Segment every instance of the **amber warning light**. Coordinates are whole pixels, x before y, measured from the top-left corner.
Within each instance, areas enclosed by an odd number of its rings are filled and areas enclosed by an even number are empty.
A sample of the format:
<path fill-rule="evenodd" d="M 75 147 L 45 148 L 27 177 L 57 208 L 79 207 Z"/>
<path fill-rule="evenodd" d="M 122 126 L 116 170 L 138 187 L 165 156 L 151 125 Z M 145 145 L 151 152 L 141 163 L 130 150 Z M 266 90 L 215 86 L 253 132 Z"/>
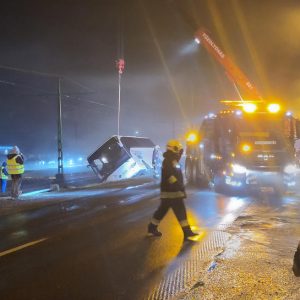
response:
<path fill-rule="evenodd" d="M 242 151 L 246 153 L 250 152 L 252 148 L 251 149 L 251 145 L 247 144 L 243 144 L 241 147 Z"/>
<path fill-rule="evenodd" d="M 254 113 L 257 109 L 257 108 L 256 104 L 252 103 L 246 103 L 242 105 L 243 109 L 246 113 Z"/>
<path fill-rule="evenodd" d="M 186 137 L 187 142 L 194 143 L 198 141 L 198 136 L 195 132 L 191 132 L 187 134 L 187 139 Z"/>
<path fill-rule="evenodd" d="M 278 113 L 280 110 L 280 105 L 276 103 L 273 103 L 269 104 L 267 108 L 270 113 Z"/>

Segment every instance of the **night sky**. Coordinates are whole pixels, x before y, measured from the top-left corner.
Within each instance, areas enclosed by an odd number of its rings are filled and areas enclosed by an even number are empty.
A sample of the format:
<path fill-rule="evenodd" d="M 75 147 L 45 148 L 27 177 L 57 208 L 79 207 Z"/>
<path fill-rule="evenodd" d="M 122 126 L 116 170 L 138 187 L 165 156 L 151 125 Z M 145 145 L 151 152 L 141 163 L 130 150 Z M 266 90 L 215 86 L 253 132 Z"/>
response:
<path fill-rule="evenodd" d="M 121 108 L 121 135 L 134 135 L 137 130 L 140 136 L 147 136 L 163 146 L 167 139 L 174 136 L 180 138 L 190 126 L 198 127 L 204 115 L 219 108 L 218 100 L 238 97 L 221 67 L 213 61 L 205 49 L 193 44 L 193 35 L 198 27 L 205 27 L 219 46 L 243 71 L 267 99 L 281 101 L 300 115 L 300 10 L 300 0 L 159 0 L 35 1 L 8 1 L 1 3 L 0 18 L 1 33 L 0 54 L 0 65 L 13 69 L 0 68 L 1 125 L 0 129 L 1 145 L 18 145 L 29 158 L 37 154 L 41 158 L 56 157 L 57 77 L 34 74 L 12 69 L 32 70 L 43 73 L 63 76 L 62 86 L 63 98 L 63 132 L 65 156 L 88 154 L 117 131 L 118 75 L 114 61 L 123 56 L 127 64 L 122 79 Z"/>

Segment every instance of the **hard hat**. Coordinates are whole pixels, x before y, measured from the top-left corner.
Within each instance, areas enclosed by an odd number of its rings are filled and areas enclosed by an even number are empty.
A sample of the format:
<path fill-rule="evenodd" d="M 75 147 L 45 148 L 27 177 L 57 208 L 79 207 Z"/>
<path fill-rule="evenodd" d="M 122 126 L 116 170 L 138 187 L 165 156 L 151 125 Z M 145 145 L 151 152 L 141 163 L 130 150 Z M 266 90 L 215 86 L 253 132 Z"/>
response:
<path fill-rule="evenodd" d="M 19 150 L 18 146 L 14 146 L 9 152 L 9 154 L 20 154 L 20 150 Z"/>
<path fill-rule="evenodd" d="M 175 153 L 179 153 L 183 151 L 183 147 L 181 143 L 177 140 L 171 139 L 173 140 L 169 140 L 167 144 L 167 150 L 169 150 Z"/>

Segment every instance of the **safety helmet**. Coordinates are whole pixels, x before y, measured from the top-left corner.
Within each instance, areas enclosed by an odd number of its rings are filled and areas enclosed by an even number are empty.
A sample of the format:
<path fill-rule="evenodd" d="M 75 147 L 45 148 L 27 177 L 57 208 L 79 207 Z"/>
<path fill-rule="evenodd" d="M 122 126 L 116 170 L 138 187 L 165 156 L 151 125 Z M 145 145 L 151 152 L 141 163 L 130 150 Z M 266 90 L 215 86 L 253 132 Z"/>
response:
<path fill-rule="evenodd" d="M 167 144 L 166 148 L 174 153 L 178 153 L 183 152 L 183 147 L 181 143 L 177 140 L 171 139 L 173 140 L 169 140 Z"/>
<path fill-rule="evenodd" d="M 15 146 L 12 148 L 11 149 L 9 152 L 9 154 L 20 154 L 20 150 L 19 150 L 18 146 Z"/>

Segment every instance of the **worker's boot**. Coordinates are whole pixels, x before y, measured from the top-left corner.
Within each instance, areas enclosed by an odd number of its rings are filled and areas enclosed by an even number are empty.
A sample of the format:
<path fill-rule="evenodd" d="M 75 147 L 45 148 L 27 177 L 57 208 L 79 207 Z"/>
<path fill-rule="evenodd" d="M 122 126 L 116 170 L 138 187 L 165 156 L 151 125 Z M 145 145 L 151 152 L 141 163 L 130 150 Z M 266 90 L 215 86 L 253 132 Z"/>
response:
<path fill-rule="evenodd" d="M 159 237 L 163 235 L 162 234 L 160 231 L 159 232 L 157 228 L 158 226 L 152 223 L 149 223 L 148 228 L 148 235 L 151 236 Z"/>
<path fill-rule="evenodd" d="M 186 226 L 182 227 L 182 228 L 184 235 L 184 240 L 189 240 L 189 238 L 194 237 L 200 235 L 196 233 L 195 233 L 191 230 L 190 226 Z"/>

